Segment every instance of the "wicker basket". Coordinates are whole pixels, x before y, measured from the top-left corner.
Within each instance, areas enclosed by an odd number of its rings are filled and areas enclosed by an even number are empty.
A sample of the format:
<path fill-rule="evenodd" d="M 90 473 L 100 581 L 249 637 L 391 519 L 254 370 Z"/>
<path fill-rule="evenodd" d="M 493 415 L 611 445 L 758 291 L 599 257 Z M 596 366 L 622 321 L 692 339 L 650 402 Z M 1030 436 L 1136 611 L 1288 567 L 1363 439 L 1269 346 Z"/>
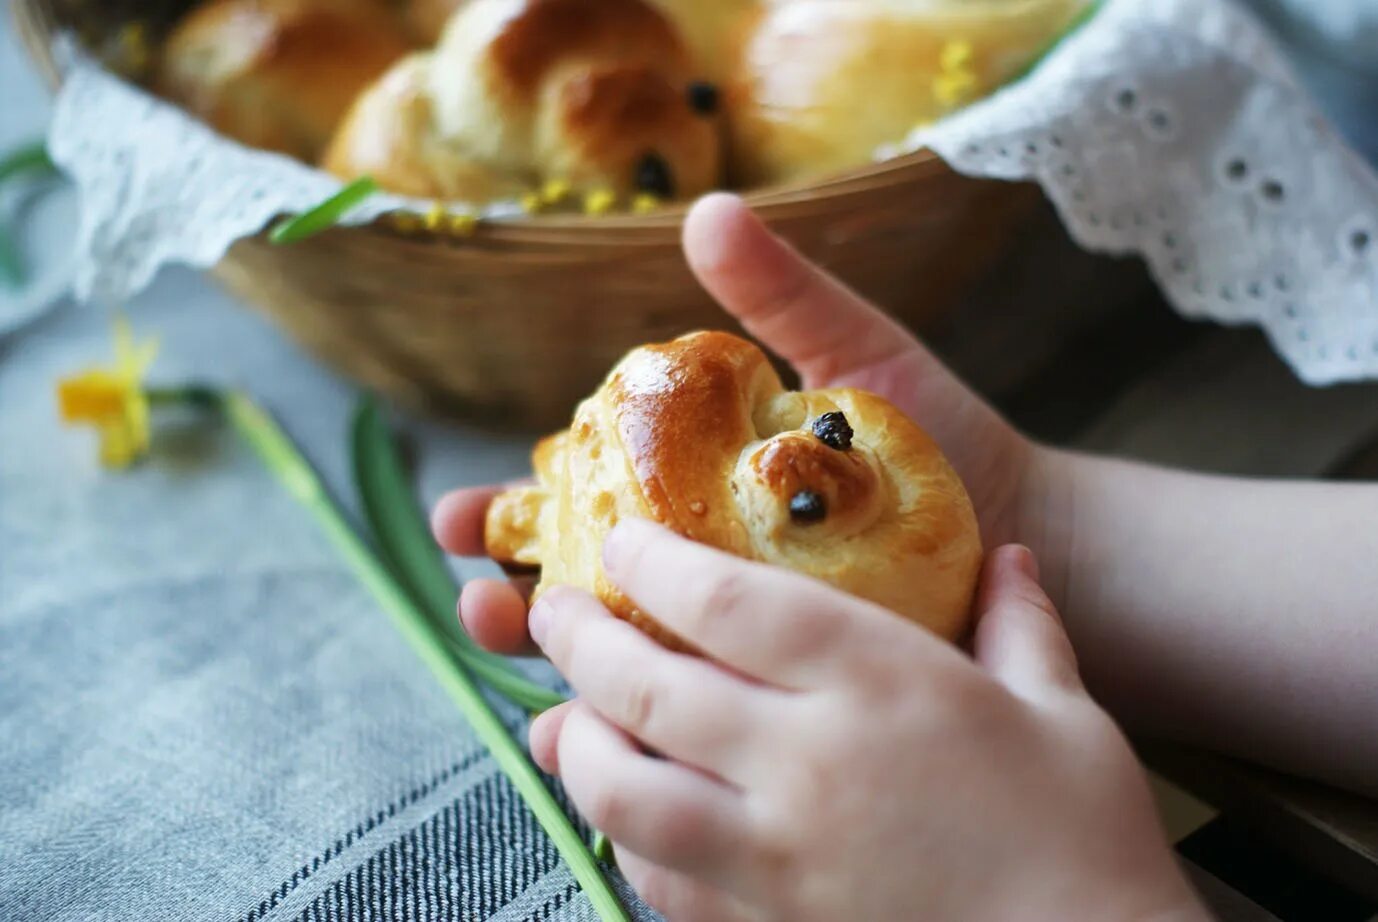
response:
<path fill-rule="evenodd" d="M 364 384 L 410 404 L 495 425 L 544 429 L 567 421 L 570 410 L 629 348 L 698 328 L 735 326 L 695 284 L 678 249 L 682 207 L 645 216 L 570 217 L 548 216 L 484 224 L 466 239 L 403 235 L 384 225 L 335 229 L 288 247 L 273 247 L 261 236 L 238 241 L 214 272 L 227 286 L 269 315 L 313 351 Z M 926 151 L 808 185 L 753 192 L 746 199 L 771 226 L 863 294 L 915 327 L 930 323 L 951 308 L 964 287 L 998 253 L 1017 221 L 1037 198 L 1032 187 L 962 178 Z M 67 20 L 53 1 L 11 0 L 20 34 L 54 85 L 61 79 L 48 47 L 55 29 Z M 118 16 L 117 4 L 100 4 L 102 14 Z M 165 2 L 156 4 L 160 17 L 176 12 Z"/>

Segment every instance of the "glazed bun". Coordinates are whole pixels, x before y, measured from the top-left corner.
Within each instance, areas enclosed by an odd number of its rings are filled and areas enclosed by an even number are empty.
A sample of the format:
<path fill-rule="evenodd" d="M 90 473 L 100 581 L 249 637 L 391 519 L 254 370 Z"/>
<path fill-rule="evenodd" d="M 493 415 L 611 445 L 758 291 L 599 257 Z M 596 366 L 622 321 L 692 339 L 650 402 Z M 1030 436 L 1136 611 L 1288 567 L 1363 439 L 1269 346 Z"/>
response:
<path fill-rule="evenodd" d="M 574 585 L 596 594 L 616 614 L 672 647 L 683 645 L 623 596 L 607 579 L 601 565 L 602 542 L 619 519 L 638 517 L 654 520 L 687 537 L 747 558 L 790 568 L 877 603 L 949 640 L 964 633 L 982 556 L 977 523 L 964 487 L 933 441 L 899 410 L 877 396 L 849 388 L 789 393 L 759 348 L 727 333 L 695 333 L 663 345 L 638 348 L 623 359 L 600 389 L 578 408 L 571 429 L 541 441 L 533 455 L 537 484 L 504 492 L 491 504 L 484 533 L 488 552 L 502 564 L 542 568 L 537 594 L 554 584 Z"/>
<path fill-rule="evenodd" d="M 743 33 L 753 19 L 752 13 L 761 6 L 761 0 L 652 0 L 679 28 L 702 71 L 702 76 L 716 83 L 728 77 L 733 68 L 735 54 Z"/>
<path fill-rule="evenodd" d="M 880 146 L 902 140 L 913 128 L 993 90 L 1022 72 L 1085 12 L 1087 0 L 778 0 L 766 3 L 747 36 L 727 92 L 732 129 L 732 180 L 746 186 L 789 181 L 869 163 Z"/>
<path fill-rule="evenodd" d="M 674 26 L 644 0 L 470 0 L 453 16 L 435 53 L 406 60 L 363 95 L 334 140 L 323 164 L 343 179 L 369 174 L 396 191 L 490 200 L 508 195 L 513 187 L 535 188 L 550 180 L 564 181 L 576 192 L 606 190 L 626 199 L 643 192 L 663 199 L 694 196 L 719 185 L 722 172 L 722 144 L 718 118 L 696 102 L 694 67 Z"/>
<path fill-rule="evenodd" d="M 371 0 L 205 0 L 179 22 L 166 40 L 156 82 L 159 93 L 207 121 L 216 130 L 246 145 L 273 150 L 314 162 L 359 92 L 410 49 L 391 11 Z"/>
<path fill-rule="evenodd" d="M 408 0 L 402 11 L 409 31 L 418 42 L 427 47 L 433 46 L 440 40 L 447 22 L 455 12 L 467 0 Z"/>

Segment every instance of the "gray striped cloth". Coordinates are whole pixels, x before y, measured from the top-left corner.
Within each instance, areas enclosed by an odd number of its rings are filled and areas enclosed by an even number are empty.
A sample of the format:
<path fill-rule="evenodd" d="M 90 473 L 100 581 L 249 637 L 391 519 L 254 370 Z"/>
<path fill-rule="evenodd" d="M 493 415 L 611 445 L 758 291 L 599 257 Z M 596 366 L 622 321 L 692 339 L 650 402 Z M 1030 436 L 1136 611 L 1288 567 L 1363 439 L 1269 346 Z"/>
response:
<path fill-rule="evenodd" d="M 0 342 L 0 920 L 7 922 L 204 922 L 423 920 L 591 920 L 595 915 L 538 825 L 451 704 L 309 520 L 232 436 L 190 421 L 161 418 L 153 461 L 124 475 L 97 468 L 92 434 L 60 428 L 51 391 L 54 379 L 110 354 L 107 318 L 99 310 L 69 305 Z M 189 273 L 172 272 L 127 310 L 137 330 L 159 333 L 164 343 L 155 374 L 166 382 L 205 379 L 248 385 L 277 412 L 336 486 L 347 488 L 346 423 L 353 392 L 291 347 L 261 320 Z M 512 475 L 526 466 L 526 442 L 418 425 L 425 492 L 433 497 L 445 486 Z"/>

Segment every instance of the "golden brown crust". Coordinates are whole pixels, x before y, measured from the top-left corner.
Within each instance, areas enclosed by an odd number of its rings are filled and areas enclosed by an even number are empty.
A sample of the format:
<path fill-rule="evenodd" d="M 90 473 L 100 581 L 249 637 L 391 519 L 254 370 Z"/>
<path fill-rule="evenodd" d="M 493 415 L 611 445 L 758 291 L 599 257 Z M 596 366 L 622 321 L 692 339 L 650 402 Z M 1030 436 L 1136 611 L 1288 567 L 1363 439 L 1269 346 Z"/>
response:
<path fill-rule="evenodd" d="M 915 424 L 880 397 L 848 389 L 787 393 L 761 350 L 726 333 L 701 333 L 632 351 L 576 413 L 571 430 L 541 444 L 536 457 L 538 485 L 499 498 L 488 518 L 487 547 L 496 560 L 511 560 L 514 546 L 525 549 L 518 562 L 542 564 L 541 586 L 568 583 L 594 592 L 616 613 L 674 648 L 684 646 L 643 614 L 607 580 L 601 566 L 601 544 L 617 521 L 630 515 L 654 520 L 685 536 L 744 557 L 794 569 L 882 605 L 952 640 L 964 631 L 982 555 L 974 513 L 962 485 L 934 443 Z M 824 441 L 811 429 L 820 416 L 840 411 L 855 431 L 850 443 Z M 791 502 L 807 492 L 814 516 L 791 512 Z"/>
<path fill-rule="evenodd" d="M 869 162 L 880 146 L 902 141 L 913 128 L 995 89 L 1025 69 L 1083 10 L 1089 0 L 896 0 L 863 3 L 853 0 L 794 0 L 766 4 L 748 33 L 725 92 L 731 128 L 732 180 L 747 186 L 797 180 L 821 172 L 857 167 Z M 972 85 L 940 87 L 946 50 L 955 39 L 968 49 L 969 55 L 948 57 L 946 67 L 969 73 Z"/>
<path fill-rule="evenodd" d="M 490 57 L 494 80 L 530 99 L 557 67 L 569 61 L 628 58 L 627 40 L 634 36 L 636 61 L 682 67 L 686 52 L 669 22 L 643 0 L 529 0 L 521 5 L 492 42 Z"/>
<path fill-rule="evenodd" d="M 326 159 L 327 168 L 346 179 L 369 173 L 390 191 L 483 202 L 537 189 L 550 180 L 564 181 L 576 195 L 597 190 L 611 191 L 626 204 L 643 190 L 664 198 L 693 196 L 719 185 L 722 171 L 721 126 L 715 115 L 694 110 L 689 99 L 690 73 L 687 55 L 671 24 L 643 0 L 468 0 L 451 19 L 436 51 L 401 63 L 356 105 Z M 404 108 L 410 113 L 404 119 L 387 110 Z"/>
<path fill-rule="evenodd" d="M 405 4 L 404 19 L 408 29 L 413 38 L 424 47 L 431 47 L 440 40 L 447 22 L 455 12 L 467 0 L 410 0 Z"/>
<path fill-rule="evenodd" d="M 368 175 L 384 189 L 399 194 L 425 198 L 481 201 L 501 196 L 518 196 L 528 185 L 521 178 L 490 170 L 456 152 L 433 133 L 432 101 L 428 91 L 429 55 L 417 53 L 401 61 L 360 96 L 341 123 L 322 158 L 321 167 L 345 181 Z"/>
<path fill-rule="evenodd" d="M 201 117 L 219 131 L 243 143 L 314 161 L 357 94 L 409 49 L 392 15 L 368 0 L 206 0 L 179 22 L 165 43 L 157 85 L 159 92 Z"/>
<path fill-rule="evenodd" d="M 655 4 L 674 22 L 684 36 L 700 72 L 697 76 L 720 82 L 734 70 L 735 55 L 740 46 L 742 33 L 761 4 L 761 0 L 654 0 Z"/>

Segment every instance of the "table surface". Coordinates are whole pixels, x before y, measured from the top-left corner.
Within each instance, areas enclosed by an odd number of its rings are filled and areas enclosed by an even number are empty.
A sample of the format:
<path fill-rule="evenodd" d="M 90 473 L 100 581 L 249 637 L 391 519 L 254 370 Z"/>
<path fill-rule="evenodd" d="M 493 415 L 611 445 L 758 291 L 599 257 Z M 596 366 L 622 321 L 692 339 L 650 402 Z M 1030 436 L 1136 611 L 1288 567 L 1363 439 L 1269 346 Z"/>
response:
<path fill-rule="evenodd" d="M 1245 475 L 1378 478 L 1378 384 L 1311 389 L 1298 383 L 1257 332 L 1188 323 L 1168 310 L 1137 263 L 1087 256 L 1066 240 L 1051 213 L 1038 214 L 1006 258 L 932 341 L 956 368 L 1030 433 L 1057 443 L 1168 464 Z M 158 330 L 171 371 L 192 371 L 223 380 L 249 381 L 315 455 L 331 483 L 346 481 L 341 437 L 353 395 L 351 387 L 301 353 L 207 280 L 190 272 L 170 270 L 127 308 L 138 326 Z M 1148 754 L 1158 772 L 1217 808 L 1246 818 L 1256 829 L 1354 890 L 1378 900 L 1378 806 L 1328 789 L 1203 754 L 1157 749 Z M 418 420 L 406 421 L 422 453 L 421 491 L 429 499 L 448 486 L 502 479 L 524 470 L 529 440 Z M 51 374 L 64 361 L 81 364 L 102 349 L 106 319 L 95 309 L 62 302 L 46 317 L 6 334 L 0 299 L 0 373 L 19 367 L 27 355 L 45 355 L 40 368 Z M 38 134 L 46 118 L 47 100 L 6 31 L 0 33 L 0 78 L 6 114 L 0 125 L 0 150 Z M 1274 918 L 1208 871 L 1194 867 L 1193 875 L 1224 919 Z M 41 223 L 24 248 L 43 270 L 59 271 L 65 229 Z M 62 440 L 62 451 L 79 452 L 78 437 L 57 434 L 51 425 L 33 423 L 34 438 Z M 235 343 L 235 355 L 224 354 L 227 337 Z M 58 518 L 51 528 L 77 527 Z"/>

